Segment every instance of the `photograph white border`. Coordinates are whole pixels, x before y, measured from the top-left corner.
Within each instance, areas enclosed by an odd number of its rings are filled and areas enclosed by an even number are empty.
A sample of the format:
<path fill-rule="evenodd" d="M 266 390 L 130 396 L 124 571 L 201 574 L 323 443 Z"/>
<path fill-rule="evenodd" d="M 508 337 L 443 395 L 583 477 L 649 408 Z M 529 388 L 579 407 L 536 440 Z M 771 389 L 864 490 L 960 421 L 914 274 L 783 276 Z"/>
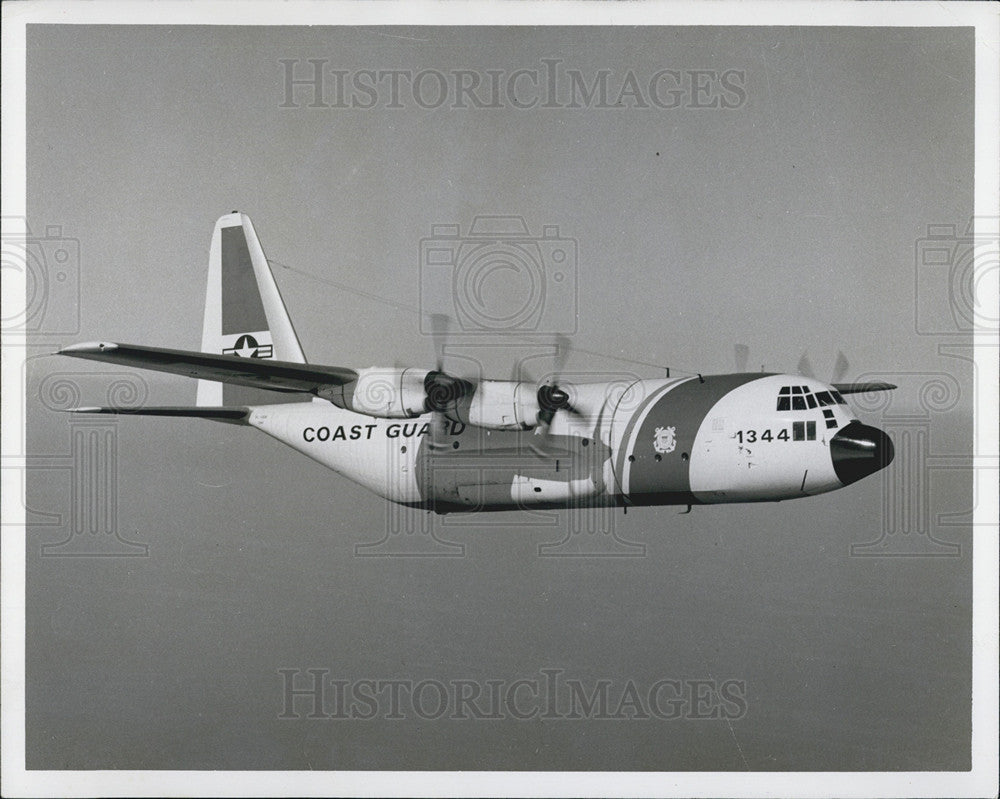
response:
<path fill-rule="evenodd" d="M 972 770 L 968 772 L 399 772 L 25 771 L 25 558 L 23 464 L 5 453 L 25 453 L 23 364 L 24 344 L 6 343 L 3 348 L 2 397 L 3 474 L 2 513 L 5 529 L 2 541 L 2 792 L 4 796 L 359 796 L 382 795 L 437 796 L 739 796 L 756 797 L 993 796 L 997 791 L 998 722 L 998 508 L 996 456 L 976 460 L 975 470 L 994 479 L 978 481 L 974 521 L 976 534 L 973 570 L 973 703 Z M 511 25 L 942 26 L 975 27 L 975 217 L 1000 217 L 1000 9 L 992 3 L 852 2 L 663 2 L 602 4 L 587 2 L 266 2 L 69 2 L 32 0 L 3 4 L 2 100 L 3 108 L 2 176 L 4 217 L 26 216 L 25 25 L 32 23 L 72 24 L 351 25 Z M 981 452 L 993 452 L 998 438 L 998 348 L 995 335 L 976 337 L 975 363 L 979 374 L 975 410 Z M 5 319 L 25 308 L 25 280 L 5 274 L 1 287 Z"/>

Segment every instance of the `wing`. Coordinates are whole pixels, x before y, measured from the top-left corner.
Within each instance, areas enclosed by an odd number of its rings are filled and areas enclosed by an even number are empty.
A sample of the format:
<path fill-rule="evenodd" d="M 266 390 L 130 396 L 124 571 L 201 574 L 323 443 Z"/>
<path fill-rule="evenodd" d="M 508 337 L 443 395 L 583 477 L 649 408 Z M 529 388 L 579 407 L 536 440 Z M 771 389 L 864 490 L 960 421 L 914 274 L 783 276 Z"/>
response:
<path fill-rule="evenodd" d="M 888 391 L 897 388 L 896 385 L 880 381 L 873 382 L 833 383 L 832 387 L 842 394 L 850 394 L 872 392 Z"/>
<path fill-rule="evenodd" d="M 268 359 L 243 358 L 232 355 L 222 355 L 107 342 L 96 342 L 73 345 L 59 350 L 57 354 L 182 375 L 202 379 L 248 386 L 282 392 L 296 392 L 320 395 L 326 390 L 339 387 L 357 378 L 357 371 L 348 368 L 287 362 Z"/>
<path fill-rule="evenodd" d="M 83 407 L 67 409 L 69 413 L 124 415 L 134 415 L 197 418 L 233 424 L 245 425 L 250 412 L 249 407 L 227 406 L 212 407 L 206 406 L 144 406 L 135 408 L 127 407 Z"/>

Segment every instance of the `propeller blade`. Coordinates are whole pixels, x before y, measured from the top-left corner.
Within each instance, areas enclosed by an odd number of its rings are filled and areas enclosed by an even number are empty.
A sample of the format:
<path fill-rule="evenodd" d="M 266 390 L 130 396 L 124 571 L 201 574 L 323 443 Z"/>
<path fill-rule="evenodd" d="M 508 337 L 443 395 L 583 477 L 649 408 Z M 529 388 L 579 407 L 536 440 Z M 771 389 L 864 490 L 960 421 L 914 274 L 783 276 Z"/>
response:
<path fill-rule="evenodd" d="M 430 319 L 432 339 L 435 355 L 435 367 L 438 372 L 444 372 L 444 362 L 445 350 L 450 324 L 450 318 L 444 314 L 431 314 Z"/>
<path fill-rule="evenodd" d="M 543 409 L 537 413 L 538 422 L 534 431 L 535 435 L 548 435 L 550 425 L 555 415 L 555 410 Z"/>
<path fill-rule="evenodd" d="M 545 458 L 549 456 L 554 448 L 553 438 L 550 431 L 552 421 L 555 415 L 555 410 L 539 410 L 538 417 L 538 423 L 533 430 L 531 438 L 529 441 L 529 447 L 534 454 L 541 458 Z"/>
<path fill-rule="evenodd" d="M 797 369 L 798 373 L 803 376 L 809 378 L 815 378 L 815 374 L 810 361 L 809 360 L 807 353 L 804 352 L 798 364 Z"/>
<path fill-rule="evenodd" d="M 425 398 L 424 405 L 426 411 L 442 415 L 442 419 L 447 419 L 447 412 L 454 409 L 456 404 L 464 398 L 469 397 L 475 392 L 478 383 L 463 378 L 454 376 L 444 371 L 445 352 L 450 326 L 450 318 L 444 314 L 430 314 L 430 322 L 435 358 L 435 369 L 427 374 L 424 381 Z"/>
<path fill-rule="evenodd" d="M 741 344 L 736 344 L 734 348 L 736 368 L 736 371 L 741 373 L 746 372 L 749 359 L 750 351 L 748 346 Z"/>
<path fill-rule="evenodd" d="M 849 369 L 849 363 L 842 351 L 838 351 L 831 383 L 840 383 L 846 375 Z"/>
<path fill-rule="evenodd" d="M 562 334 L 557 334 L 554 338 L 555 353 L 553 363 L 553 373 L 556 377 L 553 379 L 556 380 L 563 371 L 571 350 L 571 346 L 569 338 Z"/>
<path fill-rule="evenodd" d="M 446 450 L 450 448 L 444 434 L 447 428 L 449 421 L 447 417 L 443 412 L 433 410 L 432 414 L 430 432 L 430 448 L 432 452 Z"/>

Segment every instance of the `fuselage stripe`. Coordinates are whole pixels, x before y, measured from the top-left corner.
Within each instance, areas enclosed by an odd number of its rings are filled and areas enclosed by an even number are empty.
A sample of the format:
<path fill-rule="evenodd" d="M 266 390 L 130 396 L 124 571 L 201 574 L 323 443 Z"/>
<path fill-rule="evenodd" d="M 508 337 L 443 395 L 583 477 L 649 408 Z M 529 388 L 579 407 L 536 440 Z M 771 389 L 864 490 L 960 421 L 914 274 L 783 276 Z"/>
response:
<path fill-rule="evenodd" d="M 681 379 L 660 388 L 642 403 L 630 420 L 623 435 L 621 448 L 617 455 L 617 461 L 616 478 L 623 496 L 627 498 L 629 494 L 629 480 L 630 472 L 628 459 L 628 454 L 632 452 L 639 428 L 659 399 L 673 389 L 693 378 Z"/>

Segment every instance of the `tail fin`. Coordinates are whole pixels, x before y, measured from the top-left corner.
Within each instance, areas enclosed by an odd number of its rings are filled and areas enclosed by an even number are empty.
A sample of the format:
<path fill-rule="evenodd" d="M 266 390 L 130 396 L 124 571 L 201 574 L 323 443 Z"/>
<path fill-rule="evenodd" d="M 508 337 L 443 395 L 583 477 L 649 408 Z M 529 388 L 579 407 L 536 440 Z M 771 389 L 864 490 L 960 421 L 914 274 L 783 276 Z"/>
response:
<path fill-rule="evenodd" d="M 234 212 L 218 218 L 211 241 L 202 344 L 202 352 L 260 359 L 275 359 L 295 363 L 306 363 L 306 359 L 251 221 L 245 214 Z M 197 406 L 221 406 L 267 404 L 290 401 L 289 395 L 243 386 L 198 380 Z M 291 401 L 302 401 L 296 395 Z"/>

